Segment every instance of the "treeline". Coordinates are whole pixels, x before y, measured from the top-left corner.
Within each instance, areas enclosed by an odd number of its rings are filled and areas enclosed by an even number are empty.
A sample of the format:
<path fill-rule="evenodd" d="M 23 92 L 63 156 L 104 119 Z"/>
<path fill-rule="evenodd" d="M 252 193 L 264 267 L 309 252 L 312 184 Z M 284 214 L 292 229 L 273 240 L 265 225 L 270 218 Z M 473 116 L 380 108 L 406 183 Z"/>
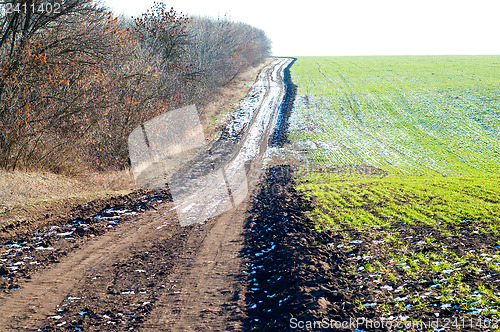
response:
<path fill-rule="evenodd" d="M 72 172 L 75 167 L 98 170 L 121 169 L 128 165 L 127 136 L 136 126 L 159 114 L 182 105 L 205 103 L 221 87 L 230 83 L 241 72 L 264 61 L 270 51 L 270 42 L 263 31 L 242 23 L 237 23 L 224 19 L 189 17 L 157 3 L 146 13 L 135 19 L 116 18 L 107 10 L 98 6 L 91 0 L 12 0 L 0 6 L 0 167 L 6 169 L 46 169 L 56 172 Z"/>

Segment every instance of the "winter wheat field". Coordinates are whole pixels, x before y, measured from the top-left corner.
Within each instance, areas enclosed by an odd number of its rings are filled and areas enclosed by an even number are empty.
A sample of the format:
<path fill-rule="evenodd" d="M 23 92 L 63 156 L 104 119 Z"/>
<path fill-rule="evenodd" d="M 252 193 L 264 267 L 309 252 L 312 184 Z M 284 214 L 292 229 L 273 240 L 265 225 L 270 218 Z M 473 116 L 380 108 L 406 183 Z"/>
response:
<path fill-rule="evenodd" d="M 288 317 L 294 327 L 324 328 L 355 320 L 359 322 L 358 330 L 419 330 L 423 331 L 474 330 L 499 330 L 500 282 L 500 56 L 407 56 L 403 57 L 305 57 L 297 59 L 291 68 L 291 78 L 297 89 L 294 107 L 288 121 L 288 145 L 279 150 L 294 164 L 292 191 L 304 199 L 305 215 L 321 238 L 314 244 L 319 252 L 312 260 L 324 260 L 315 271 L 317 283 L 325 286 L 310 293 L 317 310 L 306 319 Z"/>

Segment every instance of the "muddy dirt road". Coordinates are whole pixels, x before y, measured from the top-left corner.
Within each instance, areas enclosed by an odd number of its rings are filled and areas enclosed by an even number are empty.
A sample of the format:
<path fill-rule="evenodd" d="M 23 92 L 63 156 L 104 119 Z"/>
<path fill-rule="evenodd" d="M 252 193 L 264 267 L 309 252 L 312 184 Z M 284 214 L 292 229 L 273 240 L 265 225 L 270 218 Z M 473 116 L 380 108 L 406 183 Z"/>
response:
<path fill-rule="evenodd" d="M 245 284 L 242 272 L 243 229 L 249 207 L 248 197 L 236 207 L 204 223 L 180 227 L 173 202 L 168 193 L 146 193 L 139 196 L 126 199 L 118 205 L 111 204 L 100 209 L 78 211 L 67 220 L 35 233 L 4 241 L 0 250 L 0 327 L 2 331 L 20 330 L 24 331 L 51 330 L 91 331 L 119 330 L 171 331 L 241 330 L 245 314 Z M 285 93 L 283 73 L 292 59 L 277 59 L 263 71 L 226 130 L 212 146 L 214 158 L 220 158 L 231 147 L 230 161 L 245 164 L 250 193 L 261 173 L 269 143 Z"/>

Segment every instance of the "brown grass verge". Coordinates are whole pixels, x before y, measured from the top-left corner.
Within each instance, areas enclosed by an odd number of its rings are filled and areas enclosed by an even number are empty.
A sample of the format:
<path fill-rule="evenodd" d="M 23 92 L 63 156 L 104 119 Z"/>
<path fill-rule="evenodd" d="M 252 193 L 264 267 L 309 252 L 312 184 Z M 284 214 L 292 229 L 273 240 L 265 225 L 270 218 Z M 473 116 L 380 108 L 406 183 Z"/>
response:
<path fill-rule="evenodd" d="M 231 118 L 233 111 L 239 106 L 238 102 L 246 96 L 251 88 L 261 70 L 274 60 L 270 57 L 266 62 L 260 65 L 253 67 L 242 73 L 237 77 L 228 85 L 219 89 L 217 95 L 213 96 L 213 100 L 208 105 L 200 107 L 201 121 L 204 128 L 205 137 L 210 141 L 216 138 L 218 134 L 224 126 Z"/>
<path fill-rule="evenodd" d="M 12 172 L 0 171 L 0 230 L 4 226 L 13 222 L 35 220 L 43 218 L 50 211 L 57 211 L 98 199 L 103 199 L 130 193 L 135 189 L 133 179 L 127 171 L 88 174 L 84 177 L 74 178 L 47 172 L 37 172 L 33 171 L 27 172 L 20 171 Z"/>

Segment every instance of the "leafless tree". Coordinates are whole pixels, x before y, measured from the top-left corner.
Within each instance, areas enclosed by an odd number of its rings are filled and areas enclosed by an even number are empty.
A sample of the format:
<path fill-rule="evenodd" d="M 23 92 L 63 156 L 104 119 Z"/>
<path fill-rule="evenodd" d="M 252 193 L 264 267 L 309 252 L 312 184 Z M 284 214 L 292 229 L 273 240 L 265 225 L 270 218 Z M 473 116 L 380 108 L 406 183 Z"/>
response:
<path fill-rule="evenodd" d="M 46 168 L 57 172 L 68 171 L 77 164 L 96 169 L 122 168 L 127 164 L 126 136 L 135 126 L 161 113 L 184 104 L 206 101 L 210 93 L 230 82 L 243 70 L 262 61 L 269 54 L 270 42 L 262 31 L 242 23 L 234 23 L 225 19 L 191 18 L 157 3 L 147 13 L 136 19 L 118 19 L 89 0 L 7 0 L 0 3 L 0 167 L 8 169 L 25 168 Z"/>

